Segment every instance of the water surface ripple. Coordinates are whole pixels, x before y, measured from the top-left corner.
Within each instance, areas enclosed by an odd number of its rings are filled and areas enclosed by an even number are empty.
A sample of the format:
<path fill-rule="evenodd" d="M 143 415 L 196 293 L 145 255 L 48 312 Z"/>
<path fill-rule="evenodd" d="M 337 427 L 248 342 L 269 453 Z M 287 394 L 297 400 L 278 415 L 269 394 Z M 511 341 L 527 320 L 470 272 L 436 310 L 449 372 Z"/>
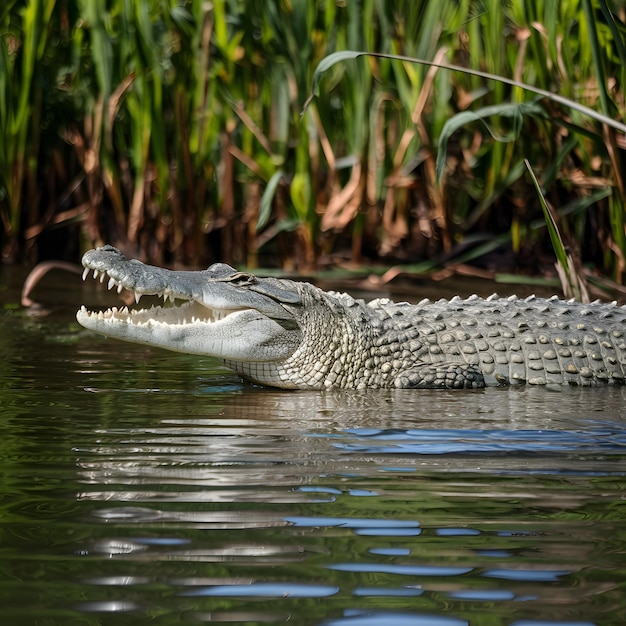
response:
<path fill-rule="evenodd" d="M 6 307 L 0 316 L 0 354 L 3 364 L 0 397 L 0 452 L 3 486 L 0 514 L 0 599 L 6 624 L 79 624 L 152 625 L 218 623 L 342 626 L 546 626 L 596 626 L 626 623 L 626 391 L 622 389 L 491 389 L 480 391 L 279 392 L 246 385 L 214 361 L 120 344 L 81 331 L 65 314 L 39 321 Z"/>

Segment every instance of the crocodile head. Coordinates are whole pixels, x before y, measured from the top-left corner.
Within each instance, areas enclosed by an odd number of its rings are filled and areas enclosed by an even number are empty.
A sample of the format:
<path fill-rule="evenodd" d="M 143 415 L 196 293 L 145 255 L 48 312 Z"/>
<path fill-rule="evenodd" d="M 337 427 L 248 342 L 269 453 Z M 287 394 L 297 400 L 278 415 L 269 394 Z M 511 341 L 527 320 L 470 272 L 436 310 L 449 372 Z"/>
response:
<path fill-rule="evenodd" d="M 301 343 L 302 335 L 295 313 L 301 306 L 301 295 L 293 281 L 257 277 L 237 270 L 225 264 L 217 263 L 202 271 L 172 271 L 128 259 L 115 248 L 108 245 L 88 252 L 83 256 L 84 280 L 92 270 L 93 277 L 108 284 L 108 288 L 133 292 L 137 305 L 143 295 L 156 295 L 164 299 L 164 305 L 143 309 L 113 308 L 106 311 L 90 312 L 83 305 L 77 314 L 77 320 L 82 326 L 110 337 L 176 351 L 217 357 L 226 360 L 253 362 L 270 362 L 283 360 L 293 354 Z"/>

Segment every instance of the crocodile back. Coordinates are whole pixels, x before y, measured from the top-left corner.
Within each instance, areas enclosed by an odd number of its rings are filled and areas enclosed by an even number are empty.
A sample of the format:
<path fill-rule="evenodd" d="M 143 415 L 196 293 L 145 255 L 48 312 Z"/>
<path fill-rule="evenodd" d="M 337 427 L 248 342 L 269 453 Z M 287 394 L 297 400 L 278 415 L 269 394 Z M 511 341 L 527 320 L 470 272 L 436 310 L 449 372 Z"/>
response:
<path fill-rule="evenodd" d="M 624 383 L 626 374 L 626 308 L 597 302 L 584 304 L 552 298 L 546 299 L 532 297 L 525 299 L 492 297 L 485 299 L 472 296 L 466 300 L 459 297 L 433 302 L 425 300 L 416 305 L 379 300 L 369 304 L 397 327 L 406 328 L 412 336 L 411 343 L 413 353 L 419 363 L 441 364 L 462 363 L 473 365 L 479 369 L 487 386 L 507 384 L 554 384 L 593 385 L 611 383 Z"/>

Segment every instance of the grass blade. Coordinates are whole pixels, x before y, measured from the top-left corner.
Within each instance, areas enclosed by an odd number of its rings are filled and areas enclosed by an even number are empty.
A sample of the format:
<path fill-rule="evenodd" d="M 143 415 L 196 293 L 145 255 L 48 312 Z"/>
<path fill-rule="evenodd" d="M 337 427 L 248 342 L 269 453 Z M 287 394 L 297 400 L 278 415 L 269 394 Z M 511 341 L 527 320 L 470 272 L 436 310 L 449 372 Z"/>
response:
<path fill-rule="evenodd" d="M 573 260 L 566 250 L 556 222 L 545 199 L 540 185 L 529 162 L 525 160 L 526 165 L 537 193 L 544 215 L 549 235 L 557 260 L 556 266 L 557 272 L 561 281 L 563 291 L 566 297 L 572 297 L 580 301 L 588 302 L 589 300 L 583 277 L 576 270 Z"/>
<path fill-rule="evenodd" d="M 559 95 L 509 78 L 469 68 L 447 63 L 441 63 L 399 55 L 361 51 L 346 50 L 328 55 L 317 66 L 312 79 L 312 90 L 303 107 L 303 112 L 317 94 L 318 85 L 323 73 L 339 62 L 356 58 L 360 56 L 368 56 L 438 67 L 484 78 L 520 88 L 536 94 L 574 110 L 620 131 L 626 133 L 626 124 L 622 123 L 568 98 Z"/>
<path fill-rule="evenodd" d="M 256 226 L 257 230 L 263 229 L 269 220 L 271 214 L 273 201 L 280 182 L 283 176 L 283 170 L 277 170 L 272 176 L 268 182 L 266 187 L 262 195 L 260 205 L 260 209 Z"/>

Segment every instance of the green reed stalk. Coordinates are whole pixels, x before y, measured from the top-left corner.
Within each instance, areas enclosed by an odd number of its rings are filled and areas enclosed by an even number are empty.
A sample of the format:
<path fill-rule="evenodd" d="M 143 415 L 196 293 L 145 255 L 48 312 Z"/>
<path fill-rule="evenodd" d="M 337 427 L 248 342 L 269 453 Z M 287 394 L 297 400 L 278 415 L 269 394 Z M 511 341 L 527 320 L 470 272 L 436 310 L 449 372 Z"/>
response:
<path fill-rule="evenodd" d="M 0 13 L 0 88 L 0 155 L 0 216 L 6 234 L 2 252 L 3 257 L 10 260 L 15 259 L 19 225 L 23 206 L 23 189 L 30 162 L 35 159 L 39 138 L 37 122 L 40 118 L 41 100 L 39 96 L 41 76 L 38 70 L 38 64 L 46 49 L 48 26 L 55 4 L 54 0 L 30 0 L 22 6 L 19 2 L 6 2 Z"/>

